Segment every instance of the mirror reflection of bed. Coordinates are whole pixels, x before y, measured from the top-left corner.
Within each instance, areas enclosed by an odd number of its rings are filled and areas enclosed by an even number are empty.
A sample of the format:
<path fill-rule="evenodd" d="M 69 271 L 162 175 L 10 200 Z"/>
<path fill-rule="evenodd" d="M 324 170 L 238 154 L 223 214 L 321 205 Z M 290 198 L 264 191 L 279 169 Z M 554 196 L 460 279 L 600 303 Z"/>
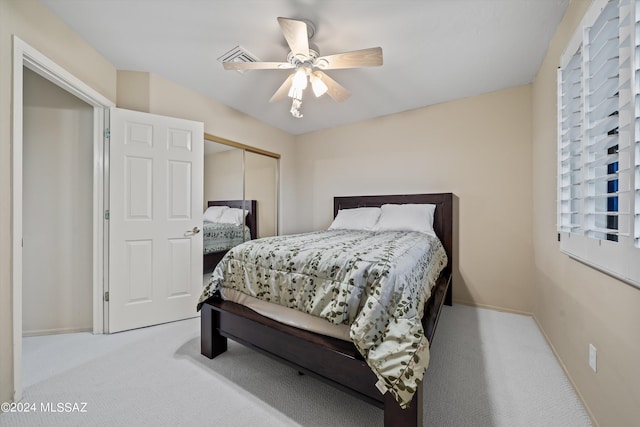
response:
<path fill-rule="evenodd" d="M 207 282 L 214 268 L 226 252 L 232 247 L 246 240 L 278 235 L 278 210 L 279 154 L 270 152 L 237 142 L 205 133 L 204 138 L 204 202 L 203 209 L 204 215 L 203 228 L 203 283 Z M 228 210 L 222 221 L 214 214 L 221 214 L 220 209 L 207 215 L 207 210 L 213 206 Z M 238 210 L 243 210 L 247 214 L 243 224 L 233 216 L 238 214 Z"/>
<path fill-rule="evenodd" d="M 244 241 L 254 239 L 258 236 L 257 209 L 257 200 L 218 200 L 206 202 L 208 206 L 203 216 L 203 272 L 205 276 L 209 275 L 228 250 Z"/>

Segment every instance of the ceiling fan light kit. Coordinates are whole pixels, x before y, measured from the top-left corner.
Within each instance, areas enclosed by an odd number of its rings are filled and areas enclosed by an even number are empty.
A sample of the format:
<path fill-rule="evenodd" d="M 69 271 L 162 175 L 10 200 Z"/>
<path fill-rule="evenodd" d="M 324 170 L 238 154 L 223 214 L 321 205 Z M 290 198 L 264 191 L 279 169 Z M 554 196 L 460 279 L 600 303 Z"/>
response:
<path fill-rule="evenodd" d="M 322 81 L 322 76 L 318 71 L 310 73 L 309 78 L 310 82 L 312 86 L 312 90 L 315 96 L 319 97 L 326 93 L 329 87 Z"/>
<path fill-rule="evenodd" d="M 321 57 L 318 51 L 309 47 L 309 41 L 315 33 L 315 25 L 307 20 L 297 20 L 280 17 L 277 18 L 284 36 L 290 49 L 286 62 L 223 62 L 224 69 L 242 71 L 264 69 L 295 69 L 294 73 L 289 76 L 271 98 L 269 102 L 276 102 L 288 97 L 292 99 L 292 105 L 290 111 L 293 117 L 299 118 L 304 117 L 300 110 L 302 103 L 302 95 L 310 82 L 314 96 L 319 97 L 326 93 L 337 102 L 341 102 L 347 99 L 350 95 L 349 91 L 327 75 L 323 70 L 340 69 L 379 66 L 383 64 L 382 49 L 378 47 L 335 54 Z"/>

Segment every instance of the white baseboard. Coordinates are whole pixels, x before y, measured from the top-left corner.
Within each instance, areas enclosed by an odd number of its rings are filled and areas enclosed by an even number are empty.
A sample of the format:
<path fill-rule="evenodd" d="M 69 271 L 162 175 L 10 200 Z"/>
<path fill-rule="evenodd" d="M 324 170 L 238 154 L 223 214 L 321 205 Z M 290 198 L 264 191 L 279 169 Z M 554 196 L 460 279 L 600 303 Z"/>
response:
<path fill-rule="evenodd" d="M 88 326 L 86 327 L 63 328 L 47 329 L 28 330 L 23 330 L 22 337 L 27 337 L 47 335 L 62 334 L 74 333 L 85 332 L 93 332 L 93 326 Z"/>

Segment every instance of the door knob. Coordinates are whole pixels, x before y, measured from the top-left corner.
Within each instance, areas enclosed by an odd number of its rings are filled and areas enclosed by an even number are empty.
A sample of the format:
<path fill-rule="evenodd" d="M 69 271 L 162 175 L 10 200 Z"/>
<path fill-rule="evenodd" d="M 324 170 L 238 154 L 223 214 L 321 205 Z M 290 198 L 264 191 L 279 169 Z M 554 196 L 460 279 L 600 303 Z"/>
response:
<path fill-rule="evenodd" d="M 194 229 L 188 230 L 183 234 L 186 236 L 191 236 L 199 233 L 200 231 L 200 229 L 196 226 L 195 226 L 192 228 Z"/>

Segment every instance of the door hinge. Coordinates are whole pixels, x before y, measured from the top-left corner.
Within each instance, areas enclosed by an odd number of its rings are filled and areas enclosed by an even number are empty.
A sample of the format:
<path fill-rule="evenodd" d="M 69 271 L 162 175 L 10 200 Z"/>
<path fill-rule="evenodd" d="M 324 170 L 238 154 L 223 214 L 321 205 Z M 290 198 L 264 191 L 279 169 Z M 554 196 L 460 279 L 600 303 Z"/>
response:
<path fill-rule="evenodd" d="M 104 131 L 104 138 L 105 140 L 109 140 L 110 138 L 110 129 L 108 128 L 107 127 Z"/>
<path fill-rule="evenodd" d="M 104 218 L 105 220 L 109 220 L 110 218 L 110 212 L 109 210 L 105 210 L 104 214 Z"/>
<path fill-rule="evenodd" d="M 104 300 L 105 302 L 109 302 L 109 293 L 108 291 L 104 293 Z"/>

